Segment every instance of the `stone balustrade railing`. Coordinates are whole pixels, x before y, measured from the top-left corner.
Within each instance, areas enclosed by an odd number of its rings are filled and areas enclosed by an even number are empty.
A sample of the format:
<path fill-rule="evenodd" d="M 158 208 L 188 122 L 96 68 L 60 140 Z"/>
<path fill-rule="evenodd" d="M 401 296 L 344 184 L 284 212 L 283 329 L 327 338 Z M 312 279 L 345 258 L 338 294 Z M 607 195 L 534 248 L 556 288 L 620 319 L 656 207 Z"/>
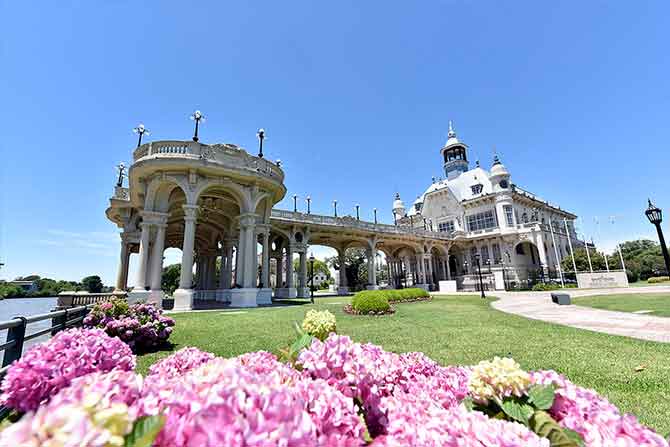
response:
<path fill-rule="evenodd" d="M 409 235 L 428 238 L 446 240 L 452 239 L 452 234 L 444 232 L 437 232 L 404 226 L 400 226 L 368 222 L 356 219 L 350 216 L 337 217 L 303 213 L 284 210 L 278 210 L 272 209 L 271 218 L 279 220 L 284 220 L 299 223 L 341 227 L 358 229 L 371 232 L 404 235 Z"/>
<path fill-rule="evenodd" d="M 149 157 L 162 158 L 168 158 L 177 157 L 187 159 L 203 159 L 232 168 L 245 170 L 269 177 L 273 177 L 279 181 L 284 181 L 284 172 L 276 163 L 263 158 L 253 156 L 237 146 L 230 144 L 219 144 L 209 145 L 191 141 L 165 140 L 146 143 L 137 148 L 132 155 L 135 162 Z"/>
<path fill-rule="evenodd" d="M 59 293 L 57 301 L 57 307 L 60 309 L 93 304 L 108 301 L 114 298 L 123 298 L 127 297 L 127 292 L 94 293 L 66 291 Z"/>

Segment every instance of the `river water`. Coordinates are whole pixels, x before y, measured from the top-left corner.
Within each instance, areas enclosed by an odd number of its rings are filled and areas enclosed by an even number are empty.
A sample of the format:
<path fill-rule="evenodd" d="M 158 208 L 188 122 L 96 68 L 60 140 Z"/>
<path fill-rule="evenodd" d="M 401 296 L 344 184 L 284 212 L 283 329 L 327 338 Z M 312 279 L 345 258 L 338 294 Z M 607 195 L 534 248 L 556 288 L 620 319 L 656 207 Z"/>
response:
<path fill-rule="evenodd" d="M 0 321 L 6 321 L 18 316 L 22 316 L 26 317 L 49 312 L 56 307 L 57 301 L 57 297 L 47 297 L 45 298 L 28 298 L 8 299 L 0 300 Z M 28 335 L 51 326 L 52 322 L 49 318 L 48 320 L 32 323 L 27 326 L 26 335 Z M 24 352 L 31 346 L 47 339 L 51 336 L 47 334 L 43 336 L 29 341 L 24 344 Z M 7 330 L 0 330 L 0 343 L 4 343 L 7 334 Z"/>

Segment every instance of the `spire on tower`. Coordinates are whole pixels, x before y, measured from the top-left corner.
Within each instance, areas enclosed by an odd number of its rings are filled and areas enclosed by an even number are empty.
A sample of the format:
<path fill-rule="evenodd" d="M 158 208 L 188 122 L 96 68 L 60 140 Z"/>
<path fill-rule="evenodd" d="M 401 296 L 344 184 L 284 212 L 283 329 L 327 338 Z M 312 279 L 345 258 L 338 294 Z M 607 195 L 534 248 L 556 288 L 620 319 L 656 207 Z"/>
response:
<path fill-rule="evenodd" d="M 453 128 L 453 124 L 451 120 L 449 120 L 449 125 L 448 138 L 451 138 L 456 137 L 456 134 Z"/>

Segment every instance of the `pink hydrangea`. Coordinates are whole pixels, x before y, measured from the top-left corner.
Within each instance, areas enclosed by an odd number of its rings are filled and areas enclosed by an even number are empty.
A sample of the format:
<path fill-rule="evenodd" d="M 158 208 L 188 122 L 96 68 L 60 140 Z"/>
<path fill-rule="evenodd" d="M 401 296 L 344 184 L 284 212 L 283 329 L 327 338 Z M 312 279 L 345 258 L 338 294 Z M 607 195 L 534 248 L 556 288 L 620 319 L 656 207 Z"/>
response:
<path fill-rule="evenodd" d="M 254 368 L 259 366 L 255 361 L 267 356 L 262 354 L 233 359 L 215 359 L 185 374 L 182 379 L 166 382 L 170 389 L 159 388 L 158 382 L 148 383 L 146 397 L 143 403 L 145 412 L 149 414 L 165 412 L 167 419 L 165 426 L 156 440 L 157 446 L 216 445 L 297 445 L 316 445 L 321 440 L 335 441 L 341 445 L 361 445 L 363 428 L 358 419 L 353 403 L 323 382 L 302 381 L 298 372 L 274 360 L 264 374 L 255 373 Z"/>
<path fill-rule="evenodd" d="M 60 445 L 76 447 L 84 445 L 92 447 L 114 445 L 122 445 L 124 436 L 129 433 L 138 415 L 137 405 L 142 399 L 142 377 L 130 371 L 114 370 L 106 373 L 95 372 L 72 380 L 70 386 L 61 389 L 48 403 L 38 408 L 36 412 L 28 412 L 17 422 L 0 432 L 0 447 Z"/>
<path fill-rule="evenodd" d="M 323 379 L 346 395 L 362 402 L 368 429 L 373 437 L 384 433 L 387 420 L 382 403 L 382 398 L 392 395 L 396 390 L 405 391 L 419 387 L 434 387 L 434 393 L 442 407 L 449 407 L 459 403 L 467 394 L 468 371 L 461 368 L 443 368 L 422 354 L 414 353 L 400 355 L 385 351 L 377 345 L 354 343 L 349 337 L 332 334 L 323 343 L 316 338 L 309 348 L 300 353 L 298 360 L 304 370 L 310 377 Z"/>
<path fill-rule="evenodd" d="M 185 373 L 215 358 L 214 354 L 202 351 L 194 347 L 186 347 L 150 366 L 148 376 L 161 376 L 168 379 L 181 376 Z"/>
<path fill-rule="evenodd" d="M 135 357 L 128 346 L 117 338 L 110 337 L 101 329 L 71 329 L 59 333 L 51 339 L 32 348 L 10 367 L 1 386 L 2 394 L 0 398 L 1 404 L 22 412 L 33 411 L 59 391 L 69 385 L 73 379 L 95 372 L 106 372 L 114 370 L 132 371 L 135 367 Z"/>
<path fill-rule="evenodd" d="M 642 446 L 647 447 L 668 447 L 668 442 L 652 430 L 644 426 L 632 415 L 622 415 L 618 409 L 605 398 L 599 395 L 595 391 L 578 386 L 554 371 L 539 371 L 531 373 L 531 379 L 533 383 L 546 385 L 553 384 L 556 389 L 556 397 L 550 412 L 551 416 L 562 426 L 578 432 L 584 440 L 587 447 L 605 447 L 609 446 L 634 447 Z"/>

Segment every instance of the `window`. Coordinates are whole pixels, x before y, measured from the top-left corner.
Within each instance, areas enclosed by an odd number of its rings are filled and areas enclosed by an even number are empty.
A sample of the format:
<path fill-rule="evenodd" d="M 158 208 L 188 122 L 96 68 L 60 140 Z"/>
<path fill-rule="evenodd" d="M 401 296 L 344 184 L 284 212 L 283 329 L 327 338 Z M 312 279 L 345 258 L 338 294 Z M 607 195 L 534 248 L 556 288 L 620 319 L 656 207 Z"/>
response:
<path fill-rule="evenodd" d="M 479 194 L 481 193 L 483 189 L 483 185 L 481 184 L 476 184 L 471 186 L 472 191 L 473 195 Z"/>
<path fill-rule="evenodd" d="M 493 262 L 498 264 L 501 260 L 501 254 L 500 247 L 498 243 L 494 243 L 492 244 Z"/>
<path fill-rule="evenodd" d="M 490 261 L 489 252 L 488 246 L 482 246 L 480 251 L 481 255 L 481 261 L 483 265 L 486 264 L 487 259 L 488 260 Z"/>
<path fill-rule="evenodd" d="M 475 231 L 485 229 L 498 227 L 497 226 L 494 210 L 488 210 L 483 212 L 472 215 L 467 216 L 468 228 L 469 231 Z"/>
<path fill-rule="evenodd" d="M 413 206 L 415 207 L 415 211 L 419 212 L 421 209 L 422 205 L 421 203 L 417 203 Z"/>
<path fill-rule="evenodd" d="M 438 223 L 438 231 L 441 232 L 453 232 L 455 231 L 455 227 L 453 219 L 449 221 Z"/>
<path fill-rule="evenodd" d="M 507 180 L 504 179 L 499 182 L 499 186 L 503 189 L 507 189 L 509 185 Z"/>
<path fill-rule="evenodd" d="M 475 247 L 471 247 L 470 254 L 470 263 L 472 267 L 476 266 L 476 262 L 477 248 Z"/>
<path fill-rule="evenodd" d="M 514 223 L 513 216 L 513 209 L 511 205 L 504 205 L 503 207 L 506 219 L 507 225 L 511 227 Z"/>

